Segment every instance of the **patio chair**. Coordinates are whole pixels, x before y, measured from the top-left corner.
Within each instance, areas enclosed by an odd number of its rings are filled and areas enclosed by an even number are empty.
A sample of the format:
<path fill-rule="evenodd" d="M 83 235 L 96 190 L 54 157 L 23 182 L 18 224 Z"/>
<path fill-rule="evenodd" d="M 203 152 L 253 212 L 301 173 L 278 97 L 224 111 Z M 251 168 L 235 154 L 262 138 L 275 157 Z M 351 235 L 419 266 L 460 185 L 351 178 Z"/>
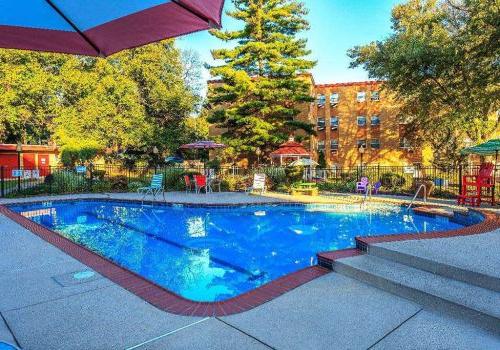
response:
<path fill-rule="evenodd" d="M 205 193 L 208 193 L 207 181 L 207 177 L 203 175 L 194 175 L 194 179 L 195 189 L 196 193 L 200 193 L 203 188 L 205 189 Z"/>
<path fill-rule="evenodd" d="M 264 174 L 259 174 L 255 173 L 253 178 L 253 182 L 252 186 L 247 188 L 245 192 L 250 193 L 256 191 L 260 191 L 261 195 L 262 194 L 267 190 L 266 183 L 266 175 Z"/>
<path fill-rule="evenodd" d="M 146 187 L 142 187 L 137 190 L 138 193 L 142 193 L 143 195 L 141 201 L 145 201 L 144 200 L 147 195 L 152 195 L 154 200 L 156 200 L 156 196 L 160 194 L 160 192 L 163 196 L 164 201 L 165 200 L 165 196 L 163 186 L 163 174 L 155 174 L 152 178 L 151 183 L 150 185 Z"/>
<path fill-rule="evenodd" d="M 469 204 L 472 206 L 480 206 L 483 199 L 490 199 L 493 206 L 494 204 L 494 194 L 493 190 L 494 186 L 494 180 L 492 175 L 495 166 L 491 163 L 482 163 L 477 175 L 466 175 L 462 176 L 462 186 L 460 190 L 460 194 L 457 198 L 457 205 L 464 205 Z"/>
<path fill-rule="evenodd" d="M 360 181 L 356 183 L 356 192 L 359 193 L 366 193 L 369 183 L 369 181 L 367 177 L 362 177 Z"/>
<path fill-rule="evenodd" d="M 209 169 L 206 171 L 207 179 L 207 187 L 209 191 L 209 192 L 213 192 L 214 187 L 218 188 L 218 192 L 221 192 L 221 180 L 217 178 L 215 169 Z"/>
<path fill-rule="evenodd" d="M 184 175 L 183 178 L 184 180 L 186 193 L 194 191 L 193 190 L 193 184 L 189 176 L 190 175 Z"/>
<path fill-rule="evenodd" d="M 378 194 L 378 192 L 382 185 L 381 181 L 378 181 L 373 185 L 372 190 L 372 194 Z"/>

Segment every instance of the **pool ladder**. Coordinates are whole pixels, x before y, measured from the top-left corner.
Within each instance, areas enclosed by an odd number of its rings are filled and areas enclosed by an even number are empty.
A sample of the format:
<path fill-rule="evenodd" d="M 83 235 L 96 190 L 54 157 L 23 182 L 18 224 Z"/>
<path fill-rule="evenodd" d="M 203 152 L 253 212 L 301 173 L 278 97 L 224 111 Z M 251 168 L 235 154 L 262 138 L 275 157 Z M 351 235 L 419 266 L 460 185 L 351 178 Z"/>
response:
<path fill-rule="evenodd" d="M 406 210 L 409 211 L 414 203 L 418 195 L 423 188 L 423 201 L 426 202 L 427 202 L 427 192 L 425 184 L 421 184 L 417 190 L 413 198 L 408 206 Z"/>
<path fill-rule="evenodd" d="M 372 192 L 372 186 L 370 185 L 368 185 L 366 189 L 365 194 L 360 206 L 361 206 L 362 209 L 366 207 L 366 203 L 370 198 L 371 200 Z"/>

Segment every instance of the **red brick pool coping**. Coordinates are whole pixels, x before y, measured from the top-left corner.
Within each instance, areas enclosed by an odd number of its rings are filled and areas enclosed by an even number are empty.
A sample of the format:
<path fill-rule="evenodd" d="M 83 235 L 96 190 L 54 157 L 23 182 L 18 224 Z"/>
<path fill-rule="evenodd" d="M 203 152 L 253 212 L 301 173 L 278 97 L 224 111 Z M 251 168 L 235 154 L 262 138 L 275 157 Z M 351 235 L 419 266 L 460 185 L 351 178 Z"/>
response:
<path fill-rule="evenodd" d="M 224 316 L 238 313 L 249 310 L 265 303 L 301 285 L 330 272 L 327 268 L 319 266 L 311 266 L 281 277 L 250 291 L 230 299 L 218 302 L 197 302 L 182 297 L 169 290 L 154 283 L 131 271 L 122 267 L 111 261 L 43 226 L 36 223 L 0 204 L 0 214 L 4 215 L 59 249 L 88 266 L 105 277 L 156 307 L 167 312 L 179 315 L 192 316 Z"/>

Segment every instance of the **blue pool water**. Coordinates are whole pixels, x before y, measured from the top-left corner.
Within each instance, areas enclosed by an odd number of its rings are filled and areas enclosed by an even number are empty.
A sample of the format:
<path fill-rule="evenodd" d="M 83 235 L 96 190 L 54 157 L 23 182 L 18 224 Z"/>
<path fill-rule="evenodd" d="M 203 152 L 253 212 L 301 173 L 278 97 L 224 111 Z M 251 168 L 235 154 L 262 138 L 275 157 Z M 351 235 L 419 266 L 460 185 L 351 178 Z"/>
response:
<path fill-rule="evenodd" d="M 35 204 L 11 206 L 11 209 L 72 240 L 172 291 L 187 298 L 198 301 L 219 301 L 238 295 L 286 274 L 314 264 L 317 252 L 355 247 L 355 236 L 374 236 L 383 234 L 412 233 L 424 234 L 431 231 L 457 229 L 463 226 L 442 217 L 432 218 L 412 214 L 397 206 L 379 206 L 361 210 L 360 205 L 346 206 L 318 205 L 267 205 L 230 207 L 148 206 L 132 203 L 101 201 L 78 201 L 74 202 L 50 202 Z"/>

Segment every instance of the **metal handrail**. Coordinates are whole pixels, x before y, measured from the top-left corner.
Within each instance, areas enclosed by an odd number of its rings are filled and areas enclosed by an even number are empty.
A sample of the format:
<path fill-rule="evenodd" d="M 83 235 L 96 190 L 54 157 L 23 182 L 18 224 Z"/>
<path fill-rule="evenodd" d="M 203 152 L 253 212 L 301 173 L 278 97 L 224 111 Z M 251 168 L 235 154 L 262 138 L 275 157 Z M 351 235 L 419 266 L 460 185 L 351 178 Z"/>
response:
<path fill-rule="evenodd" d="M 407 208 L 407 211 L 409 211 L 414 203 L 417 197 L 420 192 L 420 191 L 423 187 L 424 194 L 423 199 L 424 202 L 427 202 L 427 197 L 426 188 L 425 184 L 421 184 L 417 190 L 413 198 Z"/>
<path fill-rule="evenodd" d="M 371 184 L 368 184 L 366 190 L 365 189 L 365 194 L 363 199 L 361 203 L 361 207 L 365 206 L 367 201 L 372 197 L 372 188 Z"/>

